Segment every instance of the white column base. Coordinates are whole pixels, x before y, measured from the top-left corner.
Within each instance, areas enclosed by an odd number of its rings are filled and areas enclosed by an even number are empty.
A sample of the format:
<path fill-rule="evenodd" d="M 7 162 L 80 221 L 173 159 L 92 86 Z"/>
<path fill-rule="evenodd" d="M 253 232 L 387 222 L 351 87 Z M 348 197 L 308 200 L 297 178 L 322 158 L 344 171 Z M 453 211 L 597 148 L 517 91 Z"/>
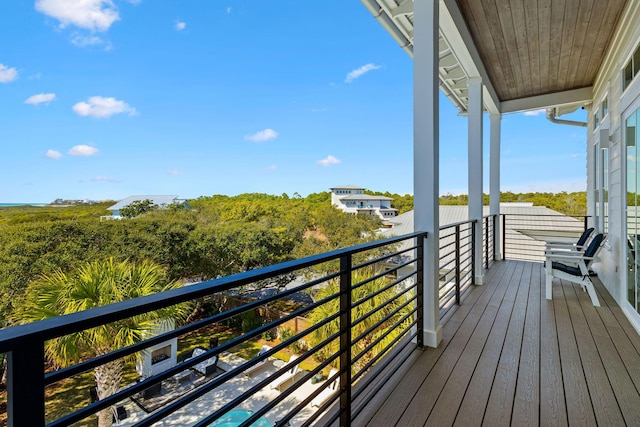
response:
<path fill-rule="evenodd" d="M 440 324 L 435 331 L 431 330 L 423 330 L 423 341 L 425 346 L 434 348 L 438 347 L 442 340 L 442 328 Z"/>
<path fill-rule="evenodd" d="M 476 275 L 474 279 L 474 284 L 477 285 L 484 285 L 484 275 Z"/>

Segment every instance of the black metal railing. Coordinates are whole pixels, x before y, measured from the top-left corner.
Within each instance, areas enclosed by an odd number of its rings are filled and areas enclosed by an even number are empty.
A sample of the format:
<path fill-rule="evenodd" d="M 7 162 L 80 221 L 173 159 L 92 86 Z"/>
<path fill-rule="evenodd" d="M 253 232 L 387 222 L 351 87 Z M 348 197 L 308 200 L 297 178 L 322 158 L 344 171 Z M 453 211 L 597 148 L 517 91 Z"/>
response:
<path fill-rule="evenodd" d="M 195 426 L 205 426 L 246 402 L 301 362 L 309 362 L 323 350 L 326 355 L 296 377 L 291 385 L 252 413 L 241 425 L 247 426 L 265 416 L 278 419 L 278 425 L 284 425 L 295 417 L 335 379 L 339 379 L 339 391 L 306 417 L 301 425 L 310 425 L 335 402 L 339 403 L 334 419 L 347 426 L 359 411 L 351 403 L 370 387 L 380 387 L 379 375 L 393 375 L 383 369 L 371 369 L 383 356 L 396 357 L 402 353 L 397 349 L 411 345 L 422 346 L 423 247 L 426 233 L 416 233 L 382 240 L 247 272 L 43 321 L 0 330 L 0 353 L 8 353 L 8 426 L 39 426 L 68 426 L 95 416 L 99 411 L 115 407 L 148 390 L 174 380 L 183 372 L 216 356 L 224 357 L 233 355 L 234 348 L 315 309 L 332 305 L 336 308 L 322 320 L 299 331 L 264 353 L 227 369 L 198 387 L 169 401 L 160 408 L 142 416 L 136 425 L 149 426 L 171 415 L 225 383 L 242 377 L 244 371 L 303 340 L 314 343 L 312 347 L 298 353 L 300 358 L 286 364 L 270 376 L 255 382 L 225 401 L 215 400 L 216 404 L 200 414 Z M 49 386 L 104 365 L 213 325 L 218 325 L 247 312 L 332 281 L 336 287 L 334 292 L 279 318 L 222 343 L 161 372 L 126 386 L 112 395 L 78 408 L 72 407 L 67 414 L 50 420 L 45 412 L 45 388 Z M 44 342 L 152 311 L 195 300 L 236 291 L 242 287 L 288 274 L 308 272 L 321 265 L 333 267 L 331 272 L 311 273 L 312 280 L 263 298 L 252 300 L 129 346 L 118 349 L 65 368 L 45 373 Z M 457 232 L 455 258 L 466 257 L 456 268 L 456 283 L 468 283 L 470 265 L 468 232 L 469 225 L 459 224 L 452 227 Z M 337 374 L 291 405 L 296 390 L 330 366 L 337 367 Z M 378 280 L 384 280 L 384 284 L 363 297 L 357 291 Z M 321 340 L 312 340 L 310 335 L 323 328 L 333 331 Z M 284 410 L 281 403 L 289 400 L 289 408 Z M 367 271 L 363 277 L 355 273 Z M 459 302 L 460 285 L 456 296 Z M 384 294 L 384 302 L 377 301 Z M 358 382 L 358 389 L 351 389 Z"/>
<path fill-rule="evenodd" d="M 475 221 L 464 221 L 440 227 L 439 232 L 439 295 L 440 317 L 444 317 L 455 304 L 460 304 L 462 294 L 473 282 L 474 270 L 473 243 L 475 234 L 474 227 Z"/>
<path fill-rule="evenodd" d="M 264 378 L 200 413 L 196 426 L 205 426 L 244 404 L 301 362 L 316 359 L 290 386 L 256 410 L 241 425 L 246 426 L 266 416 L 283 425 L 295 418 L 297 424 L 310 425 L 334 403 L 340 409 L 329 414 L 342 425 L 349 425 L 363 407 L 352 404 L 365 393 L 375 393 L 393 373 L 386 369 L 370 369 L 386 355 L 385 366 L 401 356 L 408 345 L 423 345 L 424 243 L 426 233 L 417 232 L 410 234 L 334 251 L 177 289 L 26 325 L 0 330 L 0 354 L 8 353 L 8 417 L 10 426 L 38 426 L 48 422 L 48 426 L 67 426 L 94 417 L 97 412 L 115 407 L 167 382 L 176 380 L 183 373 L 212 358 L 233 356 L 238 347 L 321 307 L 333 306 L 325 318 L 300 330 L 259 355 L 230 367 L 218 375 L 140 418 L 135 425 L 149 426 L 181 410 L 227 382 L 243 377 L 243 373 L 281 352 L 305 342 L 305 350 L 298 350 L 298 360 L 286 364 L 268 377 Z M 84 406 L 68 408 L 70 412 L 55 419 L 45 413 L 45 388 L 112 362 L 214 325 L 221 325 L 250 311 L 265 307 L 299 293 L 327 286 L 327 282 L 336 285 L 335 291 L 278 318 L 228 340 L 161 372 L 128 385 L 112 395 Z M 229 308 L 178 328 L 65 368 L 45 373 L 44 345 L 46 341 L 174 305 L 236 292 L 243 287 L 292 275 L 306 274 L 313 279 L 268 296 L 245 301 L 237 307 Z M 476 267 L 474 262 L 475 220 L 442 226 L 439 231 L 439 296 L 440 318 L 444 317 L 455 304 L 459 304 L 472 283 L 476 268 L 487 268 L 492 263 L 495 252 L 495 216 L 483 218 L 483 265 Z M 337 373 L 299 399 L 298 389 L 331 366 L 337 367 Z M 326 400 L 317 410 L 305 414 L 305 408 L 335 380 L 339 380 L 339 391 Z M 385 283 L 364 296 L 357 291 L 380 279 Z M 322 328 L 329 331 L 319 340 L 310 337 Z"/>
<path fill-rule="evenodd" d="M 489 215 L 484 217 L 483 218 L 483 267 L 488 270 L 495 260 L 495 250 L 497 239 L 496 228 L 496 224 L 498 220 L 498 215 Z"/>
<path fill-rule="evenodd" d="M 523 214 L 501 214 L 501 225 L 503 258 L 510 259 L 543 262 L 546 242 L 555 241 L 575 242 L 588 226 L 588 216 L 580 215 L 567 215 L 557 214 L 553 215 Z"/>

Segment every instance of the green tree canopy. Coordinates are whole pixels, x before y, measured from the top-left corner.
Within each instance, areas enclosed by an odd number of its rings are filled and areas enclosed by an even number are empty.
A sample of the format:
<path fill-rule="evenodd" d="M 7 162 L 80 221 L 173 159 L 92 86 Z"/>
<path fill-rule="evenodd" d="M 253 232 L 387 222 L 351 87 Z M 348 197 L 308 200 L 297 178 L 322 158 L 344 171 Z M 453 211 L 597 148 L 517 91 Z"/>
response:
<path fill-rule="evenodd" d="M 181 286 L 179 282 L 172 282 L 167 279 L 163 268 L 151 262 L 133 263 L 125 261 L 118 262 L 111 258 L 103 261 L 96 261 L 82 265 L 68 274 L 59 270 L 42 276 L 39 280 L 31 283 L 14 314 L 18 322 L 31 322 L 51 318 L 175 288 Z M 152 333 L 164 322 L 180 321 L 186 317 L 188 306 L 182 304 L 161 310 L 145 313 L 137 316 L 47 341 L 44 346 L 47 358 L 55 367 L 63 367 L 131 345 L 142 340 L 146 334 Z M 95 367 L 95 377 L 99 399 L 102 399 L 118 391 L 123 374 L 124 360 L 121 359 Z M 112 410 L 106 409 L 99 413 L 99 427 L 112 425 Z"/>

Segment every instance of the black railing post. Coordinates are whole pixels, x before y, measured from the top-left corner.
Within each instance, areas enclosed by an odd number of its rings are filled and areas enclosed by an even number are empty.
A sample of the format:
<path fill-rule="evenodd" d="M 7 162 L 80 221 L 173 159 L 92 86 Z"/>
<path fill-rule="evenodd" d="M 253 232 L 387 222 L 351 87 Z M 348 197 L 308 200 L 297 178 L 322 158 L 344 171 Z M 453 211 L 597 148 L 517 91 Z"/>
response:
<path fill-rule="evenodd" d="M 483 222 L 485 238 L 484 246 L 485 254 L 484 259 L 485 257 L 485 264 L 484 268 L 487 269 L 489 268 L 489 217 L 485 217 Z"/>
<path fill-rule="evenodd" d="M 340 380 L 340 426 L 344 427 L 350 426 L 351 418 L 351 322 L 351 308 L 352 302 L 351 279 L 351 254 L 347 254 L 340 257 L 340 321 L 340 367 L 341 371 Z"/>
<path fill-rule="evenodd" d="M 586 231 L 588 227 L 588 216 L 585 216 L 584 219 L 584 227 L 583 231 Z"/>
<path fill-rule="evenodd" d="M 45 387 L 44 376 L 44 351 L 42 341 L 25 343 L 9 352 L 7 356 L 7 394 L 8 400 L 7 405 L 8 427 L 45 426 L 44 391 Z"/>
<path fill-rule="evenodd" d="M 493 237 L 492 242 L 493 248 L 493 261 L 496 261 L 496 249 L 498 245 L 497 242 L 498 236 L 497 229 L 497 225 L 498 215 L 493 215 L 492 217 Z"/>
<path fill-rule="evenodd" d="M 456 225 L 455 230 L 455 292 L 456 304 L 460 306 L 460 254 L 460 225 Z"/>
<path fill-rule="evenodd" d="M 472 243 L 471 254 L 472 252 L 471 261 L 472 283 L 476 284 L 475 283 L 476 277 L 476 267 L 477 269 L 476 262 L 476 226 L 477 220 L 473 220 L 472 223 L 471 232 L 472 230 L 471 237 Z"/>
<path fill-rule="evenodd" d="M 417 302 L 416 300 L 417 318 L 417 344 L 419 348 L 424 348 L 424 255 L 425 235 L 417 237 L 417 249 L 416 253 L 417 257 L 416 268 L 416 294 Z"/>
<path fill-rule="evenodd" d="M 502 237 L 502 260 L 506 259 L 506 253 L 507 255 L 506 246 L 506 214 L 502 214 L 502 225 L 501 229 Z"/>

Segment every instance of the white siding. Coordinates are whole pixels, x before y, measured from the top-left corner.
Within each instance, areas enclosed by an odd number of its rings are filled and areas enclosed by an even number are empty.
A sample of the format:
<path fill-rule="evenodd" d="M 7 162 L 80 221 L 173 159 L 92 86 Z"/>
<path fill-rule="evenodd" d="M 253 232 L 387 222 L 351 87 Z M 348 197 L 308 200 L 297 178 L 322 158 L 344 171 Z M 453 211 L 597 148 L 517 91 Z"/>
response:
<path fill-rule="evenodd" d="M 593 115 L 606 93 L 609 100 L 609 114 L 599 127 L 609 129 L 609 232 L 606 245 L 601 254 L 602 262 L 596 266 L 602 281 L 621 306 L 626 303 L 624 288 L 626 280 L 626 232 L 623 222 L 626 199 L 625 190 L 625 146 L 622 142 L 622 115 L 629 104 L 636 98 L 638 90 L 633 89 L 640 87 L 640 78 L 622 94 L 622 70 L 633 50 L 640 41 L 640 2 L 629 2 L 629 3 L 610 46 L 610 50 L 596 80 L 594 87 L 594 105 L 589 112 L 589 126 L 587 150 L 588 164 L 589 211 L 592 215 L 594 171 L 593 166 L 593 145 L 596 135 L 593 130 Z"/>

